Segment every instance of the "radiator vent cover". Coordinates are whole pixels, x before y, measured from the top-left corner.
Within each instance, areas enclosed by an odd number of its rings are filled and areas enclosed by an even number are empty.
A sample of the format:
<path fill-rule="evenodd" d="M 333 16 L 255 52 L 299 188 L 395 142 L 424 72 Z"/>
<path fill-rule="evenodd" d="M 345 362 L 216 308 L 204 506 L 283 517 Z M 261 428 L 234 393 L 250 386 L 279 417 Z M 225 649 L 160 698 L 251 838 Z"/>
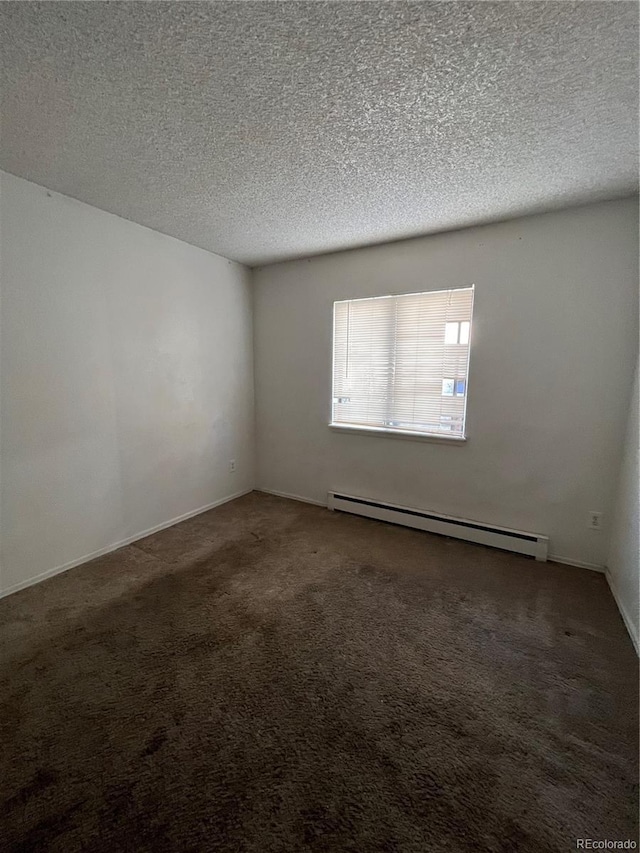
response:
<path fill-rule="evenodd" d="M 471 520 L 444 515 L 430 511 L 396 505 L 370 499 L 333 492 L 328 493 L 328 505 L 329 509 L 353 514 L 397 524 L 535 557 L 539 561 L 546 561 L 548 552 L 548 537 L 540 534 L 515 530 Z"/>

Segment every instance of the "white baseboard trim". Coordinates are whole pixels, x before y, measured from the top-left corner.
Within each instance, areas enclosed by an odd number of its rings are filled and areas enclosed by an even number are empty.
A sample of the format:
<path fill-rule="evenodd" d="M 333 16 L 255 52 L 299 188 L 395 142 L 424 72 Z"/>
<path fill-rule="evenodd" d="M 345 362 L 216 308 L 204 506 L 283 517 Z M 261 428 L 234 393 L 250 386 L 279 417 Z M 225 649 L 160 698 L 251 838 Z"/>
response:
<path fill-rule="evenodd" d="M 326 501 L 319 501 L 301 496 L 283 492 L 259 487 L 256 487 L 255 491 L 301 502 L 326 508 L 327 506 Z"/>
<path fill-rule="evenodd" d="M 104 555 L 110 553 L 160 531 L 250 493 L 254 490 L 250 488 L 220 499 L 140 532 L 69 562 L 41 573 L 24 581 L 20 582 L 0 591 L 0 599 L 85 563 Z"/>
<path fill-rule="evenodd" d="M 602 573 L 605 573 L 606 569 L 604 565 L 587 562 L 559 555 L 550 554 L 548 557 L 548 561 L 590 570 Z"/>
<path fill-rule="evenodd" d="M 624 605 L 617 591 L 615 584 L 608 568 L 604 571 L 610 589 L 619 611 L 632 641 L 637 655 L 640 657 L 640 644 L 637 629 L 634 625 L 625 606 Z"/>

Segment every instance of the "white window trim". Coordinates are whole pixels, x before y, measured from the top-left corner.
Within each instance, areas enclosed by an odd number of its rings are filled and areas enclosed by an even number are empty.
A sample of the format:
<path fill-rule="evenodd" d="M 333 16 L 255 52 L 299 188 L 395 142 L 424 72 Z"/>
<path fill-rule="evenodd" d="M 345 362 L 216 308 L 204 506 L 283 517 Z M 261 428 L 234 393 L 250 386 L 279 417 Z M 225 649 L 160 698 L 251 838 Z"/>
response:
<path fill-rule="evenodd" d="M 468 440 L 466 432 L 469 385 L 469 371 L 471 352 L 470 345 L 467 356 L 467 365 L 465 389 L 463 422 L 465 427 L 465 434 L 456 436 L 451 435 L 420 432 L 368 426 L 329 422 L 327 426 L 332 432 L 347 434 L 365 435 L 431 443 L 452 446 L 464 446 Z M 426 291 L 391 293 L 372 297 L 371 296 L 339 299 L 331 302 L 331 366 L 330 385 L 333 393 L 334 360 L 335 356 L 334 344 L 335 338 L 335 314 L 334 310 L 335 302 L 354 301 L 386 298 L 405 295 L 418 295 L 443 292 L 447 290 L 467 289 L 471 288 L 473 292 L 473 300 L 475 304 L 475 282 L 452 287 Z M 330 408 L 331 417 L 333 414 L 333 397 Z"/>
<path fill-rule="evenodd" d="M 378 427 L 356 426 L 346 424 L 329 422 L 328 427 L 333 431 L 348 434 L 375 435 L 382 437 L 425 442 L 431 442 L 439 444 L 458 445 L 464 445 L 468 440 L 466 436 L 459 436 L 440 434 L 425 433 L 414 431 L 393 429 Z"/>

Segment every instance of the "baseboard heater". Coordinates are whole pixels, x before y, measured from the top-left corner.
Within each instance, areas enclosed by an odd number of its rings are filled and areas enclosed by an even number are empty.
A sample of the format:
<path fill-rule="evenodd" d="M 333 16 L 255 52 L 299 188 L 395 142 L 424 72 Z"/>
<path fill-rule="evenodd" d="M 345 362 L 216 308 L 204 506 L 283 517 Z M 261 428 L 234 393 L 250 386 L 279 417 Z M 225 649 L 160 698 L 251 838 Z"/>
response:
<path fill-rule="evenodd" d="M 406 507 L 329 491 L 328 500 L 329 509 L 380 520 L 468 541 L 535 557 L 539 561 L 546 561 L 548 552 L 548 537 L 538 534 L 525 532 L 469 520 Z"/>

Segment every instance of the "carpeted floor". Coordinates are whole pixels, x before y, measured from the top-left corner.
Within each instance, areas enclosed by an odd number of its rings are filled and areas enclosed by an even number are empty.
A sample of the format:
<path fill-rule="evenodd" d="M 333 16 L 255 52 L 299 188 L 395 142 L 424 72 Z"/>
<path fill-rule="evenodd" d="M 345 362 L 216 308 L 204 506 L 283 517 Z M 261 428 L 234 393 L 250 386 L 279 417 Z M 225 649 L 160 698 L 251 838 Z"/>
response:
<path fill-rule="evenodd" d="M 0 848 L 6 851 L 212 851 L 228 853 L 348 853 L 439 853 L 443 851 L 570 851 L 578 838 L 637 839 L 638 663 L 602 574 L 550 564 L 254 493 L 1 601 Z"/>

